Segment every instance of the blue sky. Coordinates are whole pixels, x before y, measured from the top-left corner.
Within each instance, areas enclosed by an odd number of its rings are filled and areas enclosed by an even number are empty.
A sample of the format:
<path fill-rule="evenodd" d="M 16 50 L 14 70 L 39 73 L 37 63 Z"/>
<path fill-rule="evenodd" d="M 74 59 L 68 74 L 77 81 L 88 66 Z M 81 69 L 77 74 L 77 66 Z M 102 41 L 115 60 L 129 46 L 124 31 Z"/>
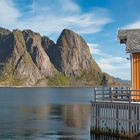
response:
<path fill-rule="evenodd" d="M 113 76 L 122 78 L 123 79 L 130 79 L 130 61 L 125 58 L 130 56 L 125 53 L 125 46 L 120 45 L 117 39 L 117 33 L 118 29 L 125 28 L 125 29 L 130 28 L 140 28 L 140 15 L 139 17 L 140 9 L 140 0 L 0 0 L 0 18 L 1 16 L 0 26 L 3 27 L 13 30 L 11 29 L 17 28 L 22 30 L 25 29 L 31 29 L 38 32 L 42 35 L 46 35 L 55 41 L 58 37 L 61 32 L 64 28 L 68 28 L 76 32 L 84 37 L 89 46 L 94 59 L 95 59 L 104 72 L 106 72 Z"/>

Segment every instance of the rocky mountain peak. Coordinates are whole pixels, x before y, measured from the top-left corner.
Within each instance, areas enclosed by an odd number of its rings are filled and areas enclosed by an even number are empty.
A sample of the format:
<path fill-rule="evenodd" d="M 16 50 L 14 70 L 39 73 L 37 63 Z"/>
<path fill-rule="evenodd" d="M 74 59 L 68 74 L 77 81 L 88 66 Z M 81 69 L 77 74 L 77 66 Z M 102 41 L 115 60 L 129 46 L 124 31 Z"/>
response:
<path fill-rule="evenodd" d="M 32 58 L 33 61 L 36 65 L 40 71 L 44 76 L 49 77 L 53 76 L 56 72 L 57 71 L 54 67 L 52 63 L 51 64 L 50 59 L 47 54 L 43 48 L 42 43 L 42 38 L 40 34 L 38 33 L 36 33 L 30 30 L 25 30 L 22 32 L 24 37 L 27 49 L 27 50 Z"/>
<path fill-rule="evenodd" d="M 40 34 L 33 31 L 29 29 L 25 29 L 27 30 L 23 30 L 22 32 L 25 36 L 25 34 L 29 36 L 42 36 Z"/>
<path fill-rule="evenodd" d="M 0 60 L 1 64 L 3 64 L 0 68 L 1 69 L 0 73 L 2 78 L 1 80 L 4 85 L 16 85 L 14 86 L 21 85 L 25 85 L 27 86 L 35 84 L 40 78 L 42 78 L 41 73 L 40 75 L 39 71 L 35 65 L 32 61 L 31 57 L 27 51 L 25 41 L 22 32 L 19 30 L 14 30 L 14 31 L 7 35 L 2 36 L 2 41 L 1 39 L 2 44 L 0 47 L 1 53 Z"/>
<path fill-rule="evenodd" d="M 81 36 L 74 32 L 68 29 L 64 29 L 60 35 L 60 36 L 57 41 L 56 45 L 58 46 L 54 48 L 56 49 L 55 50 L 59 55 L 57 56 L 57 60 L 54 61 L 55 65 L 59 71 L 60 71 L 66 75 L 67 76 L 78 76 L 82 75 L 85 71 L 89 70 L 93 70 L 95 69 L 100 73 L 102 72 L 96 63 L 92 58 L 89 48 L 86 42 Z"/>
<path fill-rule="evenodd" d="M 7 29 L 0 27 L 0 35 L 9 35 L 7 34 L 11 33 L 11 31 Z"/>
<path fill-rule="evenodd" d="M 86 42 L 85 41 L 81 36 L 74 32 L 68 29 L 64 29 L 60 35 L 57 41 L 57 45 L 58 44 L 61 46 L 66 46 L 66 45 L 70 47 L 87 47 L 88 49 Z"/>

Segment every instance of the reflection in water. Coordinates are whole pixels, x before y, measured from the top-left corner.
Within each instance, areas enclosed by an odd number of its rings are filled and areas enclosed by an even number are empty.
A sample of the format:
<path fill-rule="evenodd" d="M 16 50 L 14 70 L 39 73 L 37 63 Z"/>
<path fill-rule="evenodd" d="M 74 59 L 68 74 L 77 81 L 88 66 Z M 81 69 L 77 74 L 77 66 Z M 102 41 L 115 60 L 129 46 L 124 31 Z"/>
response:
<path fill-rule="evenodd" d="M 80 128 L 85 128 L 85 126 L 87 126 L 88 121 L 89 123 L 90 117 L 90 105 L 85 105 L 79 104 L 81 105 L 63 105 L 62 108 L 62 113 L 63 119 L 67 126 L 71 127 Z"/>
<path fill-rule="evenodd" d="M 18 109 L 17 112 L 11 121 L 13 121 L 9 127 L 10 133 L 9 132 L 5 130 L 5 134 L 6 138 L 19 139 L 26 138 L 30 139 L 41 138 L 55 139 L 54 137 L 59 138 L 57 139 L 74 140 L 87 139 L 89 130 L 85 127 L 88 125 L 89 121 L 89 113 L 90 115 L 89 105 L 84 104 L 86 105 L 57 105 L 37 106 L 23 106 Z M 0 138 L 4 138 L 4 133 L 1 133 Z M 8 122 L 10 116 L 7 116 L 7 121 L 5 122 Z M 18 117 L 17 115 L 18 112 Z"/>
<path fill-rule="evenodd" d="M 17 138 L 23 138 L 21 137 L 28 138 L 34 138 L 38 137 L 43 130 L 44 124 L 45 120 L 46 121 L 51 109 L 51 106 L 47 106 L 47 107 L 42 106 L 40 107 L 41 106 L 34 107 L 28 106 L 24 107 L 26 106 L 19 108 L 19 113 L 20 117 L 18 119 L 17 117 L 16 123 L 17 121 L 16 127 L 19 129 L 14 128 L 15 134 Z"/>
<path fill-rule="evenodd" d="M 41 119 L 48 119 L 46 117 L 50 114 L 51 108 L 51 106 L 38 106 L 36 107 L 24 107 L 20 108 L 20 111 L 24 113 L 25 114 L 32 114 L 34 118 L 36 115 L 36 118 Z M 32 117 L 31 119 L 33 119 Z"/>

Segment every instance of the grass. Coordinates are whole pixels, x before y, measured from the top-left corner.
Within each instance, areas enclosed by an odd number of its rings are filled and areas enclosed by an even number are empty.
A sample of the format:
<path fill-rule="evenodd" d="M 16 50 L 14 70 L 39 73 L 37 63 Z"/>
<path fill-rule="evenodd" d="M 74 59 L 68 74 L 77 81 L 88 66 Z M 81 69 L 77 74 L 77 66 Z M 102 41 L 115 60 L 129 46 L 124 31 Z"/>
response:
<path fill-rule="evenodd" d="M 0 85 L 3 86 L 20 86 L 24 84 L 22 83 L 26 80 L 24 79 L 18 79 L 14 73 L 13 73 L 15 68 L 14 64 L 14 60 L 10 59 L 4 67 L 4 71 L 3 69 L 0 73 Z"/>
<path fill-rule="evenodd" d="M 21 86 L 23 82 L 21 81 L 23 80 L 13 79 L 3 79 L 5 80 L 1 80 L 0 83 L 1 86 Z"/>
<path fill-rule="evenodd" d="M 49 79 L 48 84 L 48 86 L 69 86 L 70 84 L 70 78 L 65 76 L 62 74 L 58 74 Z"/>
<path fill-rule="evenodd" d="M 87 82 L 86 83 L 86 85 L 101 85 L 102 83 L 102 79 L 99 75 L 98 73 L 93 70 L 89 71 L 83 71 L 81 76 L 75 78 L 78 80 L 83 81 Z"/>

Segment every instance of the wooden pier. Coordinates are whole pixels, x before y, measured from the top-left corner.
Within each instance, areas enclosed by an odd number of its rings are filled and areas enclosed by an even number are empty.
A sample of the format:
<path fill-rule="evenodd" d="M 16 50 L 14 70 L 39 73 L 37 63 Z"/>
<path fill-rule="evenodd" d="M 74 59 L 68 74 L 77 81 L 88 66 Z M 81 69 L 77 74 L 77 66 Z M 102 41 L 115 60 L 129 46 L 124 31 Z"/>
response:
<path fill-rule="evenodd" d="M 94 91 L 94 98 L 92 102 L 91 100 L 91 135 L 94 134 L 101 134 L 117 136 L 127 138 L 133 138 L 139 135 L 140 133 L 140 105 L 139 98 L 136 98 L 136 96 L 139 96 L 140 98 L 140 91 L 132 90 L 128 88 L 95 88 Z M 132 94 L 135 92 L 137 92 L 137 94 Z"/>

